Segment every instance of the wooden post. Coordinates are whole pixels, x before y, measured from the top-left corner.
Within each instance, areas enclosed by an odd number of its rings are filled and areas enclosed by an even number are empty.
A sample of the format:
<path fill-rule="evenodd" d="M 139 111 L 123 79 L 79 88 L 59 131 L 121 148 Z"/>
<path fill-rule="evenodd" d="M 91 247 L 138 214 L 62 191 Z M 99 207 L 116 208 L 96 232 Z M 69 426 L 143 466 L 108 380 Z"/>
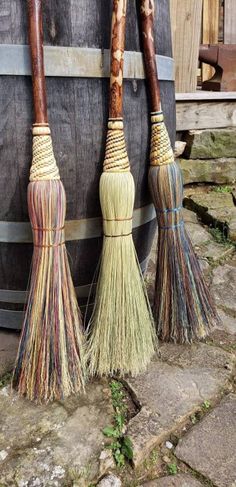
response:
<path fill-rule="evenodd" d="M 196 90 L 197 80 L 198 55 L 199 51 L 201 27 L 202 13 L 202 0 L 170 0 L 170 6 L 172 30 L 173 52 L 175 63 L 176 92 L 192 92 Z"/>
<path fill-rule="evenodd" d="M 202 40 L 203 44 L 218 44 L 219 26 L 219 0 L 203 0 L 203 21 L 202 36 Z M 202 66 L 202 81 L 208 80 L 212 77 L 214 73 L 214 69 L 208 65 L 203 63 Z"/>
<path fill-rule="evenodd" d="M 236 27 L 235 29 L 236 21 L 236 0 L 225 0 L 224 3 L 224 43 L 227 44 L 235 44 L 236 42 Z"/>

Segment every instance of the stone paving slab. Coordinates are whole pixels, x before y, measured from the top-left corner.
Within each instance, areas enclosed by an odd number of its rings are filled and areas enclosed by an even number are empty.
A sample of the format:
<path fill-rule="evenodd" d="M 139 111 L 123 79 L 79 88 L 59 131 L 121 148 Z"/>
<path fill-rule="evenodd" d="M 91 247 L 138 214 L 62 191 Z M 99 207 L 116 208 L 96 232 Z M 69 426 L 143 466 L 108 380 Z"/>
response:
<path fill-rule="evenodd" d="M 200 482 L 193 477 L 187 474 L 177 474 L 177 475 L 165 477 L 145 483 L 138 487 L 201 487 L 202 485 Z"/>
<path fill-rule="evenodd" d="M 223 399 L 221 403 L 213 411 L 197 424 L 180 440 L 175 452 L 176 456 L 197 471 L 213 482 L 216 487 L 236 487 L 236 395 L 231 394 Z"/>
<path fill-rule="evenodd" d="M 233 342 L 236 346 L 236 318 L 232 317 L 227 314 L 222 310 L 219 307 L 218 309 L 218 313 L 221 321 L 222 327 L 222 329 L 226 331 L 227 333 L 231 335 L 235 335 L 232 339 Z"/>
<path fill-rule="evenodd" d="M 212 400 L 218 396 L 227 385 L 235 362 L 235 357 L 223 350 L 203 344 L 188 346 L 180 346 L 166 343 L 161 349 L 162 360 L 157 358 L 151 364 L 146 372 L 135 378 L 128 379 L 127 384 L 140 407 L 140 412 L 129 422 L 128 433 L 132 440 L 134 449 L 134 465 L 138 466 L 155 446 L 168 439 L 169 435 L 186 422 L 191 414 L 198 410 L 200 405 L 207 399 Z"/>
<path fill-rule="evenodd" d="M 0 377 L 6 373 L 12 370 L 17 352 L 19 340 L 19 334 L 15 332 L 2 330 L 0 328 Z"/>
<path fill-rule="evenodd" d="M 214 298 L 222 323 L 223 328 L 228 334 L 235 335 L 234 339 L 232 336 L 232 343 L 236 345 L 236 259 L 232 259 L 231 261 L 223 265 L 217 267 L 213 270 L 212 275 L 212 279 L 211 292 Z"/>
<path fill-rule="evenodd" d="M 232 241 L 236 241 L 236 207 L 234 206 L 234 202 L 233 197 L 231 193 L 219 193 L 211 191 L 207 193 L 205 192 L 197 192 L 190 195 L 184 199 L 184 203 L 186 207 L 190 210 L 195 211 L 201 218 L 204 223 L 211 224 L 213 227 L 217 225 L 221 225 L 222 227 L 227 225 L 229 233 L 229 237 Z"/>
<path fill-rule="evenodd" d="M 226 312 L 230 312 L 231 316 L 236 318 L 236 266 L 231 263 L 225 263 L 227 264 L 218 267 L 213 270 L 213 275 L 211 291 L 212 291 L 216 304 L 220 307 Z"/>
<path fill-rule="evenodd" d="M 31 487 L 35 486 L 46 487 L 55 487 L 71 485 L 71 479 L 85 482 L 85 487 L 89 485 L 91 479 L 95 479 L 99 471 L 99 455 L 104 446 L 103 428 L 111 423 L 113 410 L 110 397 L 110 392 L 106 382 L 102 383 L 95 382 L 87 385 L 87 394 L 78 398 L 72 398 L 62 404 L 55 403 L 47 406 L 37 406 L 14 396 L 10 396 L 6 388 L 0 392 L 0 485 L 4 487 Z"/>
<path fill-rule="evenodd" d="M 199 258 L 209 259 L 210 261 L 215 262 L 219 261 L 221 259 L 231 255 L 234 250 L 234 245 L 226 245 L 218 243 L 204 226 L 194 223 L 186 223 L 186 229 L 189 235 L 194 246 L 194 248 Z"/>
<path fill-rule="evenodd" d="M 233 198 L 231 193 L 223 193 L 212 191 L 207 192 L 197 192 L 192 194 L 186 199 L 186 203 L 190 197 L 190 207 L 192 203 L 192 208 L 188 208 L 192 211 L 194 211 L 198 208 L 200 212 L 201 211 L 212 209 L 212 210 L 216 209 L 220 210 L 221 209 L 234 208 Z"/>

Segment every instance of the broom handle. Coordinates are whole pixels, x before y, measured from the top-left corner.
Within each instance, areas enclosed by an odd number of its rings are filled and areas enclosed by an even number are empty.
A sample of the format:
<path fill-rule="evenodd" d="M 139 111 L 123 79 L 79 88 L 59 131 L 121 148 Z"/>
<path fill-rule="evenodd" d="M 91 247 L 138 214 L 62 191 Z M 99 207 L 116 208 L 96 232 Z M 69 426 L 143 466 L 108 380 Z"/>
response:
<path fill-rule="evenodd" d="M 109 118 L 122 118 L 123 110 L 123 69 L 124 59 L 125 37 L 126 14 L 127 6 L 127 0 L 113 0 L 112 24 L 111 29 L 111 54 L 110 77 L 110 89 L 109 112 Z"/>
<path fill-rule="evenodd" d="M 33 94 L 35 118 L 35 124 L 48 124 L 47 110 L 46 87 L 44 69 L 43 40 L 43 32 L 42 9 L 42 0 L 28 0 L 28 30 L 30 49 L 31 53 L 32 75 Z"/>
<path fill-rule="evenodd" d="M 155 54 L 154 33 L 153 25 L 154 23 L 154 0 L 140 0 L 140 6 L 141 34 L 143 49 L 144 61 L 146 74 L 146 78 L 148 83 L 150 93 L 151 103 L 151 108 L 152 112 L 160 111 L 161 109 L 160 82 L 159 84 Z"/>

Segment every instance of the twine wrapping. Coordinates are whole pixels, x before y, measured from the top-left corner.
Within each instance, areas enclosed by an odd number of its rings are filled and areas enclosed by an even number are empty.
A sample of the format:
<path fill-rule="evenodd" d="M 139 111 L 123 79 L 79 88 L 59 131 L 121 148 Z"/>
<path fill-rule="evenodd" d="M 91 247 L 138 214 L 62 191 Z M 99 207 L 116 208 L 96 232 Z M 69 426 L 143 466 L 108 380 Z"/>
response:
<path fill-rule="evenodd" d="M 104 219 L 103 222 L 103 228 L 104 236 L 109 237 L 121 237 L 128 236 L 132 234 L 132 217 L 128 217 L 130 218 L 125 218 Z"/>
<path fill-rule="evenodd" d="M 60 180 L 59 170 L 57 166 L 53 151 L 51 135 L 50 129 L 48 125 L 33 125 L 33 154 L 32 163 L 30 171 L 30 181 L 49 180 Z"/>
<path fill-rule="evenodd" d="M 32 227 L 33 232 L 34 246 L 37 247 L 48 248 L 53 247 L 57 247 L 62 245 L 65 244 L 65 226 L 61 226 L 63 227 L 48 228 Z"/>
<path fill-rule="evenodd" d="M 169 137 L 164 121 L 163 112 L 152 112 L 151 115 L 151 139 L 150 162 L 150 166 L 156 166 L 166 164 L 170 164 L 174 162 L 174 156 Z"/>
<path fill-rule="evenodd" d="M 128 156 L 126 146 L 123 125 L 123 119 L 109 119 L 108 124 L 108 130 L 106 144 L 105 160 L 104 161 L 103 168 L 104 172 L 129 172 L 130 168 Z"/>

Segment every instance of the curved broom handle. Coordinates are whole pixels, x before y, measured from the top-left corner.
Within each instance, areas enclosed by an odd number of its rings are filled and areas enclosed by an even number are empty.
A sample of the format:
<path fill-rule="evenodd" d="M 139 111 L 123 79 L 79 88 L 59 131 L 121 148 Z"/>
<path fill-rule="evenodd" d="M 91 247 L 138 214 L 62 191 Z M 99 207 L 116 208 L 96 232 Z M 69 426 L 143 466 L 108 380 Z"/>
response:
<path fill-rule="evenodd" d="M 154 0 L 139 0 L 140 8 L 141 30 L 141 35 L 143 47 L 143 51 L 145 67 L 147 81 L 149 86 L 151 102 L 151 108 L 152 112 L 160 111 L 161 107 L 160 84 L 158 78 L 156 62 L 155 53 L 154 35 L 153 31 L 154 15 Z"/>
<path fill-rule="evenodd" d="M 43 40 L 42 4 L 42 0 L 28 0 L 28 31 L 30 48 L 31 54 L 32 74 L 33 96 L 34 102 L 35 120 L 36 124 L 48 124 L 47 110 L 46 87 L 44 69 Z"/>
<path fill-rule="evenodd" d="M 123 108 L 123 69 L 124 59 L 125 37 L 126 14 L 127 6 L 127 0 L 113 0 L 112 24 L 111 29 L 111 54 L 110 77 L 110 89 L 109 112 L 109 118 L 122 118 Z"/>

